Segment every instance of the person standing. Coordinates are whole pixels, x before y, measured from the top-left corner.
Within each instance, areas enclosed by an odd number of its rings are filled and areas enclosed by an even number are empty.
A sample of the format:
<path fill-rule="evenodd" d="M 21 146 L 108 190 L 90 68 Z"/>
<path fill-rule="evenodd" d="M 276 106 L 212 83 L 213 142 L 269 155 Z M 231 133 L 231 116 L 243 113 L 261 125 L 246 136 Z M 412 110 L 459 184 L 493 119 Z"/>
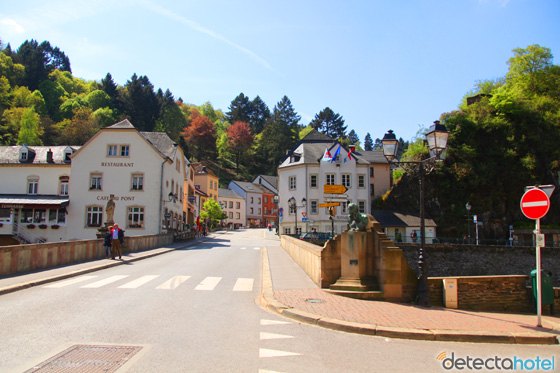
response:
<path fill-rule="evenodd" d="M 119 258 L 120 259 L 122 259 L 121 246 L 124 242 L 124 231 L 117 226 L 119 225 L 115 223 L 113 227 L 110 232 L 111 234 L 112 250 L 111 255 L 112 253 L 112 259 L 115 259 L 115 256 L 118 250 Z"/>
<path fill-rule="evenodd" d="M 111 234 L 110 230 L 108 230 L 105 236 L 104 241 L 104 245 L 106 249 L 106 259 L 108 259 L 111 252 L 112 252 L 111 247 L 112 246 L 111 239 Z"/>

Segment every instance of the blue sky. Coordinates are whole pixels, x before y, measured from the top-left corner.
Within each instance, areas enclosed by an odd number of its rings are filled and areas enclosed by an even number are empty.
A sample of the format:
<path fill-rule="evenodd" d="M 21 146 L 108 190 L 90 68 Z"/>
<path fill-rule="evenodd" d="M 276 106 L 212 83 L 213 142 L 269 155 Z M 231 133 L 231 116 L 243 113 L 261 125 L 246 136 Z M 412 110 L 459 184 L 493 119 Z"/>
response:
<path fill-rule="evenodd" d="M 21 0 L 4 2 L 0 8 L 0 39 L 16 48 L 27 39 L 46 40 L 58 47 L 70 58 L 73 75 L 89 80 L 101 80 L 109 71 L 118 84 L 124 85 L 134 73 L 148 76 L 155 88 L 170 89 L 175 97 L 196 105 L 210 101 L 214 107 L 226 112 L 232 100 L 242 92 L 251 99 L 259 95 L 271 109 L 286 94 L 306 126 L 326 106 L 344 117 L 349 131 L 354 128 L 362 142 L 367 132 L 380 139 L 389 128 L 406 141 L 413 138 L 421 126 L 427 127 L 443 113 L 456 109 L 463 97 L 479 80 L 500 78 L 506 74 L 512 49 L 537 44 L 550 48 L 553 54 L 560 54 L 560 0 L 412 0 L 408 1 L 354 0 L 309 0 L 260 1 L 202 0 L 161 1 L 108 0 L 68 1 Z"/>

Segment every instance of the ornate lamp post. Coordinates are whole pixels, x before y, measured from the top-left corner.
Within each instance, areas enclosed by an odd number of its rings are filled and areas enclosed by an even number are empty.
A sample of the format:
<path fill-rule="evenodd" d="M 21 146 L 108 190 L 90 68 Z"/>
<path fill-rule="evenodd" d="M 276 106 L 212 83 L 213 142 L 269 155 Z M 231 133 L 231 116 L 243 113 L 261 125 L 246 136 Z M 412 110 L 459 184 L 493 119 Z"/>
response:
<path fill-rule="evenodd" d="M 427 262 L 425 256 L 425 227 L 424 204 L 424 165 L 430 162 L 442 160 L 442 152 L 447 148 L 448 131 L 439 121 L 435 121 L 433 126 L 430 127 L 426 137 L 429 149 L 430 157 L 426 159 L 418 161 L 410 161 L 402 162 L 397 159 L 399 144 L 393 131 L 389 130 L 382 140 L 384 155 L 389 163 L 402 164 L 419 164 L 420 200 L 420 233 L 421 237 L 418 260 L 418 278 L 419 282 L 418 287 L 418 304 L 427 307 L 431 306 L 427 276 Z"/>
<path fill-rule="evenodd" d="M 299 205 L 298 207 L 296 200 L 293 196 L 288 200 L 288 204 L 295 210 L 295 233 L 297 236 L 297 224 L 298 216 L 297 212 L 298 208 L 302 207 L 306 207 L 306 198 L 302 198 L 300 207 Z"/>

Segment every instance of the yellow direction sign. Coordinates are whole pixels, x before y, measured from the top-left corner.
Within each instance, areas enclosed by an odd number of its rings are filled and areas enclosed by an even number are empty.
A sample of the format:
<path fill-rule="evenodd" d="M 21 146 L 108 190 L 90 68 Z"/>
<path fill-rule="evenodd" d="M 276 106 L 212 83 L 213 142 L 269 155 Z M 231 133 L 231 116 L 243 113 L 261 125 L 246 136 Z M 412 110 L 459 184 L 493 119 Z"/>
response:
<path fill-rule="evenodd" d="M 333 194 L 344 194 L 348 189 L 343 185 L 324 185 L 324 193 Z"/>
<path fill-rule="evenodd" d="M 331 207 L 340 206 L 340 202 L 329 202 L 331 203 L 326 203 L 318 204 L 318 207 Z"/>

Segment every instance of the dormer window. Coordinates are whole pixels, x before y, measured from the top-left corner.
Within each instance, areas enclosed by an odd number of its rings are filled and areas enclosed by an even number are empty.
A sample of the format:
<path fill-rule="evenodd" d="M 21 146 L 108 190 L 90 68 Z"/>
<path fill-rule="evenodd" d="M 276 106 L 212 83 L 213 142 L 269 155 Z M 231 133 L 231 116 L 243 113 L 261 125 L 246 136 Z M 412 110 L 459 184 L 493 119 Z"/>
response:
<path fill-rule="evenodd" d="M 64 162 L 66 163 L 70 163 L 71 161 L 70 157 L 73 153 L 73 149 L 69 147 L 66 147 L 64 150 Z"/>
<path fill-rule="evenodd" d="M 25 144 L 21 147 L 20 152 L 20 156 L 19 158 L 20 162 L 24 162 L 28 161 L 29 158 L 28 153 L 28 149 L 26 144 Z"/>

